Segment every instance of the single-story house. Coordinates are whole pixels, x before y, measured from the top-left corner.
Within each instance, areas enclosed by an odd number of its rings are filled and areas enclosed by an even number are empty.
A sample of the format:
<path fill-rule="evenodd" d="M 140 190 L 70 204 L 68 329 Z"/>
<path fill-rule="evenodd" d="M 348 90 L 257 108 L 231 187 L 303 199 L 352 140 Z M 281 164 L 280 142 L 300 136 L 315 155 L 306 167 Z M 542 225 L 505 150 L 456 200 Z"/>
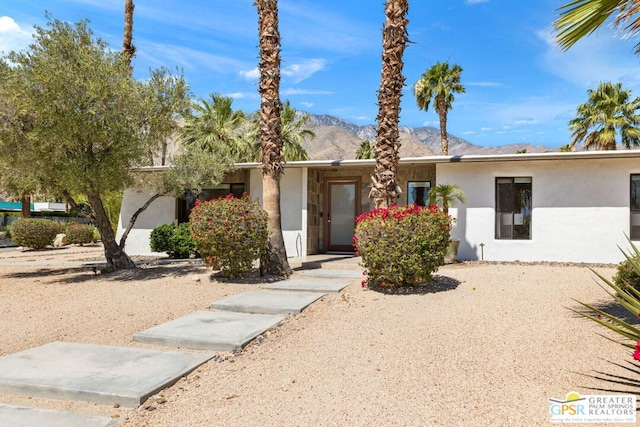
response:
<path fill-rule="evenodd" d="M 619 151 L 530 153 L 507 155 L 436 156 L 401 159 L 398 168 L 399 182 L 403 191 L 399 204 L 427 203 L 429 188 L 439 184 L 456 184 L 465 192 L 466 202 L 450 208 L 450 215 L 456 219 L 451 236 L 461 241 L 458 259 L 495 261 L 615 263 L 625 259 L 620 250 L 629 248 L 625 235 L 636 241 L 640 240 L 640 150 Z M 372 203 L 368 196 L 375 160 L 320 161 L 288 162 L 281 183 L 282 226 L 288 257 L 301 257 L 321 253 L 348 253 L 354 251 L 351 245 L 356 215 L 371 209 Z M 149 236 L 152 229 L 164 223 L 186 221 L 195 196 L 182 198 L 164 197 L 157 200 L 139 217 L 127 240 L 126 251 L 130 254 L 150 254 Z M 258 163 L 238 164 L 221 185 L 206 190 L 198 197 L 206 199 L 230 193 L 240 196 L 244 191 L 260 201 L 262 196 L 262 178 Z M 118 238 L 132 214 L 150 197 L 148 195 L 129 188 L 124 194 L 118 230 Z M 160 168 L 147 168 L 151 172 Z"/>

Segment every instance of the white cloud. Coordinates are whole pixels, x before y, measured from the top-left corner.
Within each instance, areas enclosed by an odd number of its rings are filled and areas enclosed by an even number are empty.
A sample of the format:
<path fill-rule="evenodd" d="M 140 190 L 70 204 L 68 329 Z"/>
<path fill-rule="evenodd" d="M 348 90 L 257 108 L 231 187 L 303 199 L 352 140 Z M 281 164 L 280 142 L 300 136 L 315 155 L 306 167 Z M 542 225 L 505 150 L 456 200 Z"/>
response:
<path fill-rule="evenodd" d="M 247 98 L 248 96 L 248 94 L 240 92 L 236 92 L 232 93 L 228 93 L 223 95 L 234 99 L 240 99 Z"/>
<path fill-rule="evenodd" d="M 465 0 L 465 3 L 469 5 L 473 5 L 487 2 L 490 0 Z"/>
<path fill-rule="evenodd" d="M 505 86 L 501 83 L 499 82 L 467 82 L 469 83 L 464 83 L 465 86 L 482 87 L 501 87 Z"/>
<path fill-rule="evenodd" d="M 540 123 L 538 121 L 538 120 L 531 118 L 515 118 L 512 123 L 515 125 L 532 125 Z"/>
<path fill-rule="evenodd" d="M 637 57 L 633 55 L 631 42 L 615 38 L 612 29 L 604 27 L 597 32 L 589 36 L 584 37 L 567 51 L 562 51 L 556 43 L 552 30 L 538 31 L 537 36 L 546 43 L 546 48 L 541 57 L 542 66 L 549 72 L 578 87 L 589 88 L 595 87 L 601 81 L 627 82 L 634 86 L 640 83 L 640 74 Z"/>
<path fill-rule="evenodd" d="M 0 52 L 18 51 L 27 47 L 32 40 L 32 36 L 31 32 L 24 30 L 16 23 L 14 19 L 8 16 L 0 16 Z"/>
<path fill-rule="evenodd" d="M 255 80 L 259 79 L 260 75 L 258 68 L 256 66 L 256 68 L 249 70 L 241 70 L 239 73 L 242 78 L 246 80 Z"/>
<path fill-rule="evenodd" d="M 335 8 L 317 1 L 301 0 L 292 1 L 282 2 L 280 6 L 280 18 L 282 38 L 288 44 L 293 44 L 296 48 L 317 49 L 351 55 L 355 55 L 361 52 L 378 52 L 379 46 L 377 38 L 370 35 L 379 33 L 379 24 L 373 24 L 364 19 L 356 18 L 342 14 Z"/>
<path fill-rule="evenodd" d="M 317 72 L 322 71 L 326 67 L 327 61 L 324 59 L 311 59 L 304 62 L 290 65 L 283 68 L 281 72 L 283 76 L 291 78 L 296 84 L 307 79 Z"/>
<path fill-rule="evenodd" d="M 331 95 L 335 93 L 330 91 L 316 90 L 311 90 L 296 88 L 287 88 L 281 90 L 281 95 L 289 96 L 294 95 Z"/>
<path fill-rule="evenodd" d="M 299 63 L 297 63 L 281 68 L 281 75 L 292 80 L 296 84 L 306 80 L 314 74 L 326 68 L 327 61 L 323 59 L 312 59 Z M 260 76 L 259 70 L 257 67 L 250 70 L 241 70 L 239 73 L 242 78 L 246 80 L 257 80 Z"/>
<path fill-rule="evenodd" d="M 300 102 L 301 105 L 306 108 L 310 108 L 313 107 L 314 103 L 310 102 L 302 101 L 304 102 Z"/>
<path fill-rule="evenodd" d="M 166 66 L 166 64 L 174 64 L 178 67 L 186 70 L 199 71 L 208 70 L 223 74 L 230 74 L 247 67 L 247 64 L 227 56 L 212 54 L 206 51 L 191 48 L 184 46 L 169 44 L 154 43 L 146 40 L 142 40 L 138 42 L 138 48 L 137 55 L 143 57 L 150 63 L 159 66 Z"/>

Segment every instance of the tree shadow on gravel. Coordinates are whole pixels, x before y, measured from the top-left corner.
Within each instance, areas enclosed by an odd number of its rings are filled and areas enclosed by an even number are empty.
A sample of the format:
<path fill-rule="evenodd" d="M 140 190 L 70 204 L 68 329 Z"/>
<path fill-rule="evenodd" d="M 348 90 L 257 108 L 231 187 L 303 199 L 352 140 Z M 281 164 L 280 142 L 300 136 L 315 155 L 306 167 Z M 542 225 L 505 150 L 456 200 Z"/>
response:
<path fill-rule="evenodd" d="M 118 281 L 126 282 L 135 281 L 153 280 L 170 277 L 182 278 L 184 280 L 184 275 L 195 274 L 201 274 L 209 272 L 200 265 L 194 264 L 144 264 L 135 269 L 128 269 L 102 274 L 100 272 L 100 265 L 68 268 L 42 268 L 35 270 L 6 274 L 2 276 L 8 278 L 32 279 L 45 278 L 49 281 L 64 284 L 79 283 L 95 281 L 97 279 L 117 282 Z M 60 276 L 57 280 L 54 278 Z"/>
<path fill-rule="evenodd" d="M 617 374 L 599 371 L 595 371 L 591 374 L 586 374 L 577 372 L 573 372 L 578 375 L 602 381 L 604 383 L 602 387 L 582 386 L 580 387 L 587 389 L 602 392 L 610 392 L 639 395 L 640 393 L 640 367 L 636 364 L 626 360 L 624 364 L 601 359 L 612 365 L 624 371 Z M 636 411 L 640 411 L 639 407 Z"/>
<path fill-rule="evenodd" d="M 637 315 L 635 316 L 627 310 L 621 305 L 618 302 L 612 301 L 605 303 L 589 304 L 596 308 L 605 312 L 606 313 L 616 317 L 630 324 L 635 325 L 640 325 L 640 319 Z M 568 308 L 589 313 L 589 310 L 579 304 L 575 304 Z M 578 318 L 582 318 L 588 321 L 592 321 L 576 313 L 573 313 L 574 317 Z"/>
<path fill-rule="evenodd" d="M 415 295 L 430 294 L 449 291 L 456 289 L 461 284 L 458 280 L 445 276 L 435 275 L 430 283 L 427 283 L 414 286 L 393 287 L 383 286 L 376 284 L 368 286 L 370 290 L 384 294 L 391 295 Z"/>

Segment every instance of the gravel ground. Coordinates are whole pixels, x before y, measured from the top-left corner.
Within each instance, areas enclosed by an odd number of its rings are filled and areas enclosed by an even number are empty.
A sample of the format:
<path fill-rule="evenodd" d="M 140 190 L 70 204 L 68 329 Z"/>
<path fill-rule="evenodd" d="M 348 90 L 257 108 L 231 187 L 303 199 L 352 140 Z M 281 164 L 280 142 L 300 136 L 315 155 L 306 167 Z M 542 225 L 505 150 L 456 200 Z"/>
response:
<path fill-rule="evenodd" d="M 119 417 L 119 426 L 408 426 L 548 426 L 550 417 L 548 397 L 563 399 L 570 390 L 585 394 L 603 394 L 591 388 L 625 390 L 590 376 L 598 372 L 625 374 L 611 363 L 631 360 L 630 351 L 599 336 L 605 329 L 572 313 L 565 307 L 577 307 L 573 299 L 611 307 L 610 300 L 586 266 L 464 263 L 442 267 L 430 291 L 394 296 L 360 288 L 359 279 L 340 293 L 328 295 L 235 354 L 220 354 L 220 362 L 209 362 L 135 409 L 7 395 L 0 395 L 0 402 L 61 409 Z M 195 264 L 150 265 L 132 272 L 96 276 L 90 269 L 55 266 L 9 266 L 23 261 L 100 260 L 101 247 L 70 247 L 49 251 L 0 253 L 0 356 L 56 340 L 151 348 L 160 348 L 132 342 L 133 333 L 209 306 L 215 300 L 261 286 L 215 282 L 205 268 Z M 595 270 L 609 278 L 614 274 L 612 266 L 597 266 Z"/>

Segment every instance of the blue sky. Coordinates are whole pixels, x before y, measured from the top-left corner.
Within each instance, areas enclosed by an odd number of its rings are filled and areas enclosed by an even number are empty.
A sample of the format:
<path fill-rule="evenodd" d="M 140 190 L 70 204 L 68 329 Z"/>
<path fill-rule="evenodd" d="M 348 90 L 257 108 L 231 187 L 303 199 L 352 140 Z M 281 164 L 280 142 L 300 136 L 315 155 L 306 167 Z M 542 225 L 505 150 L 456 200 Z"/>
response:
<path fill-rule="evenodd" d="M 438 117 L 431 109 L 425 113 L 416 107 L 411 87 L 424 71 L 438 61 L 454 62 L 463 68 L 462 81 L 468 92 L 457 96 L 448 118 L 448 132 L 478 145 L 489 146 L 522 143 L 558 147 L 571 141 L 567 123 L 575 115 L 576 107 L 587 100 L 586 89 L 595 88 L 599 81 L 619 81 L 636 96 L 640 96 L 640 64 L 632 49 L 637 40 L 627 40 L 608 26 L 583 40 L 566 53 L 553 44 L 552 23 L 565 0 L 514 1 L 510 0 L 410 0 L 409 35 L 412 42 L 405 51 L 404 73 L 407 85 L 402 101 L 401 125 L 438 127 Z M 375 123 L 377 92 L 380 77 L 381 31 L 384 20 L 383 0 L 279 0 L 279 7 L 282 42 L 282 100 L 288 99 L 296 109 L 319 114 L 330 114 L 361 125 Z M 151 67 L 181 68 L 195 96 L 204 97 L 216 92 L 234 97 L 234 107 L 249 112 L 259 109 L 257 86 L 257 13 L 252 0 L 195 0 L 189 1 L 135 0 L 134 43 L 138 50 L 134 63 L 136 77 L 147 78 Z M 3 0 L 0 4 L 0 51 L 22 50 L 30 43 L 33 25 L 45 26 L 45 9 L 58 19 L 73 22 L 88 18 L 95 34 L 119 51 L 122 40 L 124 0 L 49 0 L 45 1 Z"/>

